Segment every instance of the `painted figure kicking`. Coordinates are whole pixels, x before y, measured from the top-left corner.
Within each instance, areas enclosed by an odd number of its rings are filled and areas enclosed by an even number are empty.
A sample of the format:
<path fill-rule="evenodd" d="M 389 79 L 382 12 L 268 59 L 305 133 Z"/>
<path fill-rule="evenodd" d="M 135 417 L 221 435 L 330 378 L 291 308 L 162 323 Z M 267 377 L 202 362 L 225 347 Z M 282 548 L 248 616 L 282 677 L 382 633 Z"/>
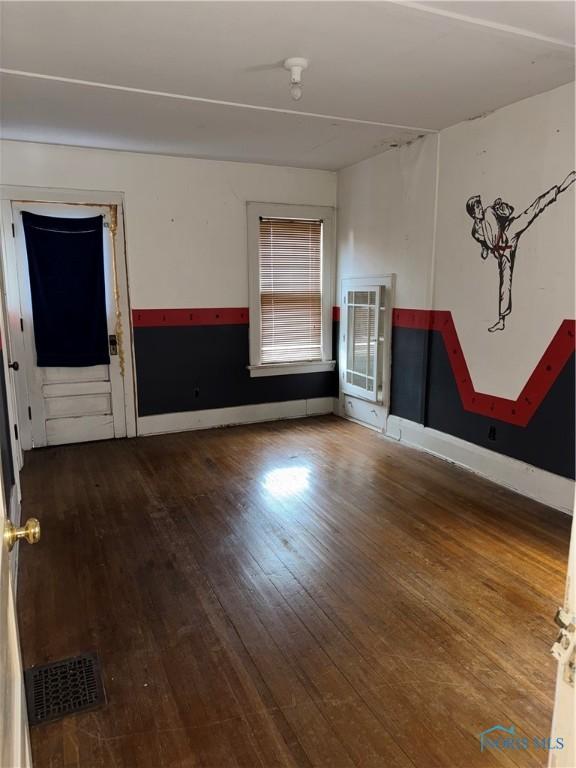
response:
<path fill-rule="evenodd" d="M 540 196 L 522 213 L 513 217 L 514 207 L 497 198 L 491 206 L 484 209 L 479 195 L 469 198 L 466 204 L 466 211 L 475 220 L 471 235 L 481 246 L 481 256 L 485 260 L 490 252 L 497 260 L 499 272 L 499 319 L 488 330 L 492 332 L 505 329 L 505 318 L 512 312 L 512 284 L 514 265 L 520 236 L 525 232 L 532 223 L 551 203 L 555 202 L 559 194 L 569 188 L 576 179 L 576 172 L 572 171 L 559 186 L 555 186 Z"/>

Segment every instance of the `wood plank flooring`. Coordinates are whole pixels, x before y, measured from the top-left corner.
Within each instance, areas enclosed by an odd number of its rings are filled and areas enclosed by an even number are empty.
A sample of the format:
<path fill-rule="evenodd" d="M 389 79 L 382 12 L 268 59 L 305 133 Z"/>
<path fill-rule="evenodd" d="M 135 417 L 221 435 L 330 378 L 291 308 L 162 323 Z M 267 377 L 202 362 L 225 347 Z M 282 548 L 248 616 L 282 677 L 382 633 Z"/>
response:
<path fill-rule="evenodd" d="M 44 537 L 36 547 L 20 545 L 19 618 L 26 667 L 96 649 L 101 657 L 108 704 L 104 709 L 31 729 L 35 768 L 129 768 L 314 766 L 388 768 L 460 768 L 545 765 L 546 755 L 533 751 L 480 752 L 478 734 L 494 724 L 515 725 L 518 737 L 549 735 L 555 667 L 548 650 L 556 635 L 552 619 L 563 594 L 570 525 L 568 517 L 497 487 L 444 462 L 386 440 L 359 426 L 330 416 L 304 420 L 45 449 L 28 454 L 23 477 L 24 515 L 40 517 Z"/>

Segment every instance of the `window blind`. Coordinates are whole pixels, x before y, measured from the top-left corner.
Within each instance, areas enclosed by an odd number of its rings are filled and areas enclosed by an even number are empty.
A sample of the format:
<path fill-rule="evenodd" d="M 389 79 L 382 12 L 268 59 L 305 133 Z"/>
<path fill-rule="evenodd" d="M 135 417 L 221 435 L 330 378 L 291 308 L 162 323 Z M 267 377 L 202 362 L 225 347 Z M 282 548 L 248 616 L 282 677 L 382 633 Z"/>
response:
<path fill-rule="evenodd" d="M 318 220 L 275 218 L 261 218 L 259 234 L 260 300 L 261 322 L 261 364 L 274 363 L 322 360 L 322 221 Z"/>

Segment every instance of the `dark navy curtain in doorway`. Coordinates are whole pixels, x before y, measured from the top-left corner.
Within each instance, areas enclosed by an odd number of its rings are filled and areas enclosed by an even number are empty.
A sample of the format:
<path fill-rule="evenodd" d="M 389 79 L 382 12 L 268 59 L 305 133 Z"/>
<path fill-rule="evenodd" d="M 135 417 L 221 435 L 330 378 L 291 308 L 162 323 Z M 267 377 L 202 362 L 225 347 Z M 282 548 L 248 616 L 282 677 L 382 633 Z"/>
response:
<path fill-rule="evenodd" d="M 108 338 L 106 311 L 103 242 L 103 217 L 77 218 L 60 218 L 22 212 L 29 269 L 37 363 L 39 367 L 59 366 L 64 367 L 90 366 L 109 363 Z"/>

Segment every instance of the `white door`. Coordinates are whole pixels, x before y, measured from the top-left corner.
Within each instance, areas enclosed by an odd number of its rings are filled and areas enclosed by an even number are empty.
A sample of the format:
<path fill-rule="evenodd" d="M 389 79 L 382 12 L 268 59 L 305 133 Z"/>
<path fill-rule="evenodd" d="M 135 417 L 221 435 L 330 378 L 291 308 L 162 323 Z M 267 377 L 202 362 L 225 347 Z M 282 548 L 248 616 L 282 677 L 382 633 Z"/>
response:
<path fill-rule="evenodd" d="M 4 768 L 26 768 L 31 765 L 27 714 L 23 684 L 22 667 L 13 593 L 10 560 L 6 545 L 2 543 L 0 547 L 0 765 Z M 0 513 L 0 523 L 4 530 L 6 510 L 2 495 L 2 509 Z"/>
<path fill-rule="evenodd" d="M 11 337 L 17 332 L 13 325 L 20 322 L 23 341 L 23 359 L 19 373 L 26 378 L 20 385 L 19 393 L 27 392 L 29 408 L 27 415 L 31 421 L 33 447 L 90 441 L 126 436 L 126 419 L 124 381 L 121 368 L 121 357 L 113 343 L 117 326 L 117 296 L 114 258 L 110 230 L 110 206 L 13 202 L 11 215 L 14 226 L 15 263 L 6 263 L 7 282 L 18 286 L 20 306 L 20 318 L 9 312 Z M 22 216 L 23 211 L 49 216 L 68 218 L 86 218 L 100 215 L 104 217 L 103 243 L 108 333 L 112 340 L 110 347 L 110 364 L 81 367 L 37 367 L 36 360 L 30 282 Z M 20 405 L 20 418 L 24 409 Z"/>
<path fill-rule="evenodd" d="M 5 378 L 0 379 L 0 407 L 2 411 L 2 432 L 0 436 L 0 767 L 5 768 L 26 768 L 31 765 L 28 725 L 17 622 L 15 608 L 14 587 L 17 547 L 10 552 L 7 537 L 12 523 L 18 525 L 20 512 L 19 497 L 18 469 L 14 465 L 14 442 L 11 438 L 14 414 L 9 414 L 10 387 L 5 387 Z M 5 339 L 3 317 L 0 311 L 0 325 Z M 2 368 L 6 376 L 7 361 L 3 359 Z"/>
<path fill-rule="evenodd" d="M 15 550 L 10 554 L 3 535 L 0 545 L 0 765 L 4 768 L 26 768 L 31 765 L 28 723 L 24 690 L 20 649 L 13 588 L 13 569 L 11 563 Z M 7 511 L 3 491 L 0 495 L 0 529 L 3 533 L 7 528 Z"/>
<path fill-rule="evenodd" d="M 549 764 L 550 768 L 574 768 L 576 764 L 576 535 L 576 510 L 572 526 L 565 600 L 562 613 L 559 613 L 559 623 L 562 627 L 559 639 L 552 650 L 559 660 L 552 728 Z M 562 743 L 562 749 L 558 748 Z"/>
<path fill-rule="evenodd" d="M 8 768 L 26 768 L 31 765 L 28 724 L 23 684 L 22 669 L 14 596 L 14 582 L 16 567 L 16 550 L 9 551 L 4 535 L 9 525 L 9 519 L 18 526 L 20 514 L 20 496 L 19 469 L 21 465 L 21 453 L 14 428 L 18 421 L 16 413 L 10 376 L 12 369 L 8 368 L 10 351 L 5 341 L 7 337 L 4 308 L 4 285 L 2 281 L 2 294 L 0 304 L 0 343 L 0 387 L 0 766 Z"/>

